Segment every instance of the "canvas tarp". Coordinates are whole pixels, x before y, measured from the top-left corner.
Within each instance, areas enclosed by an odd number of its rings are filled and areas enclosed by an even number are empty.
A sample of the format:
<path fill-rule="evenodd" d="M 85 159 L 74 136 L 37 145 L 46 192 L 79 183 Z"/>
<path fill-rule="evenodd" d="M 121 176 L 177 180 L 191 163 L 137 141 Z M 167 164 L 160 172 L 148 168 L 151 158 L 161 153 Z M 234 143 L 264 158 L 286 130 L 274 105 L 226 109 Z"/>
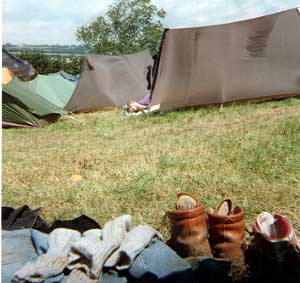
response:
<path fill-rule="evenodd" d="M 227 24 L 195 28 L 172 29 L 165 31 L 158 62 L 158 70 L 155 77 L 151 106 L 151 110 L 166 110 L 192 106 L 227 103 L 236 101 L 261 100 L 284 96 L 300 94 L 300 18 L 298 9 L 292 9 L 286 11 L 254 19 Z"/>
<path fill-rule="evenodd" d="M 17 126 L 24 127 L 28 126 L 33 127 L 40 127 L 48 123 L 58 119 L 60 116 L 67 113 L 65 110 L 53 104 L 31 89 L 28 85 L 31 82 L 21 82 L 18 78 L 14 77 L 12 81 L 7 85 L 2 85 L 2 121 L 4 126 Z"/>
<path fill-rule="evenodd" d="M 118 107 L 123 105 L 132 99 L 139 100 L 149 93 L 147 86 L 147 81 L 146 77 L 147 73 L 147 67 L 153 65 L 153 61 L 148 51 L 144 51 L 135 54 L 119 56 L 95 55 L 87 55 L 84 60 L 81 75 L 75 90 L 65 109 L 74 112 L 80 112 L 93 111 L 93 110 Z"/>

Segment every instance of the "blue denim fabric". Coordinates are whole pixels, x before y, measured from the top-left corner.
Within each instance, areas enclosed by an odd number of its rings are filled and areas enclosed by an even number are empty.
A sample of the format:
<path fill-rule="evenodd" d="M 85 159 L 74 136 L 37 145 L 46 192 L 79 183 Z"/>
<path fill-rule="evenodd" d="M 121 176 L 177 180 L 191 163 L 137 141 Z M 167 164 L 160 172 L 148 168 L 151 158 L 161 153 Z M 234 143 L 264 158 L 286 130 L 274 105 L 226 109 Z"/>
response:
<path fill-rule="evenodd" d="M 101 281 L 98 283 L 126 283 L 128 282 L 126 277 L 125 276 L 121 276 L 115 271 L 110 271 L 108 272 L 103 274 Z"/>
<path fill-rule="evenodd" d="M 47 251 L 48 247 L 47 245 L 48 235 L 35 230 L 27 229 L 22 230 L 8 231 L 2 231 L 2 271 L 1 278 L 3 283 L 7 283 L 12 282 L 13 277 L 14 273 L 22 267 L 26 262 L 35 260 L 37 256 L 42 254 Z M 60 282 L 64 275 L 53 278 L 48 279 L 44 282 L 49 283 L 53 283 Z"/>
<path fill-rule="evenodd" d="M 193 274 L 191 265 L 187 263 L 188 262 L 178 256 L 175 252 L 162 242 L 158 240 L 156 240 L 138 256 L 131 267 L 128 271 L 132 279 L 128 282 L 153 282 L 157 283 L 164 282 L 180 283 L 193 282 Z"/>

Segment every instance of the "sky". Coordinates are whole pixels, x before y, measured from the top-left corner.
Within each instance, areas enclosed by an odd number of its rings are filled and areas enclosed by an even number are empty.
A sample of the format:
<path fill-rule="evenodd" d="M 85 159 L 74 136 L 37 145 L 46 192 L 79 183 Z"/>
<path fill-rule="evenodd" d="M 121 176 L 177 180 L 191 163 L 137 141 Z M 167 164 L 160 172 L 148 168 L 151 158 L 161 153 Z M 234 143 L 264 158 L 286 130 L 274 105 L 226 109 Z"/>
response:
<path fill-rule="evenodd" d="M 81 44 L 76 40 L 75 33 L 80 26 L 88 24 L 98 16 L 104 15 L 114 0 L 2 0 L 2 15 L 3 27 L 2 39 L 3 43 L 24 44 Z M 165 27 L 172 28 L 200 26 L 224 23 L 256 17 L 300 6 L 300 0 L 184 0 L 152 0 L 152 3 L 156 5 L 159 9 L 163 8 L 167 13 L 167 15 L 163 22 Z"/>

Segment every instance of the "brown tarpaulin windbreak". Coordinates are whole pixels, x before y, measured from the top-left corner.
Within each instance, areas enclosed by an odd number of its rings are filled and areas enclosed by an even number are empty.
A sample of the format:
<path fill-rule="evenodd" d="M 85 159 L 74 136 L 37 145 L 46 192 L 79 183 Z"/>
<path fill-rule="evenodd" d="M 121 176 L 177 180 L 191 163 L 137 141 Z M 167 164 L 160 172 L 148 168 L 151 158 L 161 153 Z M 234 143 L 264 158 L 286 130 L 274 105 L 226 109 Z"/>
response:
<path fill-rule="evenodd" d="M 122 106 L 132 99 L 138 100 L 149 94 L 149 90 L 147 88 L 147 81 L 146 76 L 148 71 L 147 67 L 153 65 L 153 60 L 148 50 L 134 54 L 119 56 L 95 55 L 87 55 L 84 60 L 81 76 L 74 92 L 70 100 L 65 107 L 66 110 L 74 112 L 84 112 L 93 111 L 99 109 L 109 109 Z"/>
<path fill-rule="evenodd" d="M 192 106 L 229 103 L 237 101 L 262 100 L 300 94 L 300 18 L 298 9 L 292 9 L 286 11 L 249 20 L 227 24 L 195 28 L 172 29 L 166 30 L 163 38 L 159 57 L 157 74 L 155 79 L 151 105 L 153 110 L 166 110 Z"/>

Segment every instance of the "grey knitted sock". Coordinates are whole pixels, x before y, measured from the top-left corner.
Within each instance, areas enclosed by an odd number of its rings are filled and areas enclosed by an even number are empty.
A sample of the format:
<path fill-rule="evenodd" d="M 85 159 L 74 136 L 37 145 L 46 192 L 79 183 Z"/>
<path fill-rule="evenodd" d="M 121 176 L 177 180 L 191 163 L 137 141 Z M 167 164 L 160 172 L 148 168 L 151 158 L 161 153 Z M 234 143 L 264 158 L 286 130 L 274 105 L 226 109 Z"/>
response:
<path fill-rule="evenodd" d="M 154 237 L 155 237 L 163 241 L 163 237 L 160 233 L 150 226 L 146 225 L 139 225 L 131 230 L 123 241 L 119 248 L 105 263 L 105 267 L 115 267 L 119 270 L 128 269 L 132 264 L 137 255 L 141 253 L 152 241 Z"/>
<path fill-rule="evenodd" d="M 102 230 L 98 229 L 92 229 L 83 233 L 81 238 L 72 244 L 70 248 L 69 255 L 69 263 L 68 268 L 71 270 L 77 268 L 83 268 L 88 270 L 90 268 L 86 265 L 90 266 L 89 261 L 90 263 L 92 259 L 92 255 L 91 251 L 92 251 L 94 246 L 101 242 Z"/>
<path fill-rule="evenodd" d="M 124 215 L 119 217 L 118 217 L 111 221 L 105 224 L 103 228 L 102 239 L 105 240 L 111 240 L 116 242 L 119 243 L 123 240 L 125 236 L 132 228 L 132 217 L 129 215 Z"/>
<path fill-rule="evenodd" d="M 97 278 L 102 275 L 101 273 L 104 263 L 111 255 L 121 244 L 127 233 L 131 230 L 132 226 L 132 217 L 129 215 L 125 215 L 118 217 L 104 225 L 102 237 L 103 241 L 96 247 L 96 250 L 93 256 L 91 272 L 91 276 L 94 278 Z"/>
<path fill-rule="evenodd" d="M 123 215 L 111 221 L 104 225 L 101 235 L 103 240 L 95 233 L 93 238 L 91 234 L 89 238 L 87 235 L 76 242 L 71 246 L 70 259 L 69 269 L 79 268 L 84 269 L 89 269 L 89 274 L 91 278 L 99 279 L 102 275 L 102 270 L 104 263 L 111 254 L 118 248 L 128 232 L 132 226 L 132 219 L 130 215 Z"/>

